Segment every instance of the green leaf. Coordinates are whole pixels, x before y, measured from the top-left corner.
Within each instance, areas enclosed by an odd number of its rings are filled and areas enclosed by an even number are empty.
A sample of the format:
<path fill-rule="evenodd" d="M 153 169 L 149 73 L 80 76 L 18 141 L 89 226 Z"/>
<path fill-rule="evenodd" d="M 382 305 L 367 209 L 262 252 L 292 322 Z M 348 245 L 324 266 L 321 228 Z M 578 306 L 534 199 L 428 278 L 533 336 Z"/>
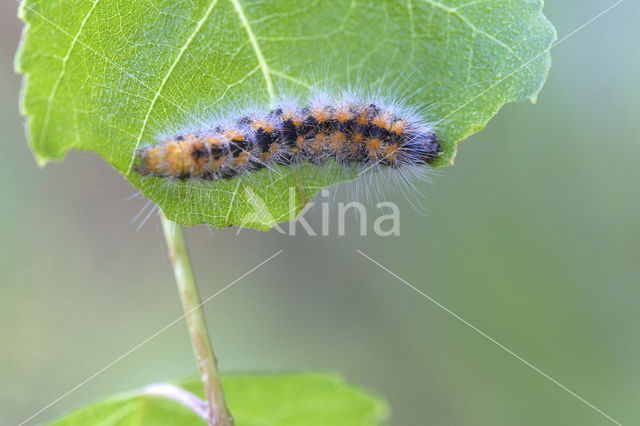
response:
<path fill-rule="evenodd" d="M 381 424 L 388 417 L 388 407 L 383 401 L 345 383 L 339 377 L 325 374 L 290 374 L 292 375 L 229 376 L 222 379 L 226 398 L 237 426 L 250 425 L 262 426 L 273 425 L 286 426 L 341 425 L 360 426 Z M 104 401 L 91 404 L 52 423 L 56 426 L 87 425 L 195 425 L 206 424 L 194 412 L 174 401 L 163 397 L 144 395 L 140 393 L 129 393 Z M 183 388 L 203 398 L 201 383 L 198 378 L 179 384 Z"/>
<path fill-rule="evenodd" d="M 548 49 L 555 38 L 555 30 L 541 12 L 542 0 L 381 0 L 356 2 L 351 0 L 295 1 L 257 0 L 151 0 L 129 1 L 105 0 L 24 0 L 20 13 L 27 26 L 15 67 L 26 76 L 22 104 L 27 120 L 31 147 L 40 164 L 63 157 L 70 148 L 95 152 L 128 178 L 130 182 L 158 204 L 170 219 L 188 225 L 207 223 L 219 227 L 238 225 L 266 229 L 297 214 L 321 187 L 356 177 L 355 169 L 343 170 L 335 165 L 302 167 L 298 177 L 291 169 L 280 167 L 278 173 L 256 172 L 252 176 L 204 183 L 140 177 L 131 168 L 136 148 L 156 142 L 159 133 L 190 121 L 195 115 L 226 111 L 248 103 L 267 106 L 280 93 L 305 95 L 314 83 L 343 88 L 354 81 L 365 87 L 381 85 L 396 88 L 414 106 L 431 104 L 430 113 L 444 142 L 444 152 L 437 165 L 453 164 L 457 143 L 482 128 L 504 103 L 537 97 L 551 64 Z"/>

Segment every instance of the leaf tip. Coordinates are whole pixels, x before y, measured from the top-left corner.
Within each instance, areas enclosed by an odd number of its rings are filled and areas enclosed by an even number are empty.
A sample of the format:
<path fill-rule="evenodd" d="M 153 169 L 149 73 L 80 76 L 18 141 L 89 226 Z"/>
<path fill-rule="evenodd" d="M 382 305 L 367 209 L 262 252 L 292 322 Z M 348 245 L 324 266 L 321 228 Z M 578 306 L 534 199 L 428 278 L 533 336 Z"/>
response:
<path fill-rule="evenodd" d="M 37 164 L 40 169 L 44 168 L 49 162 L 49 160 L 47 157 L 39 155 L 40 154 L 35 153 L 34 154 L 36 161 Z"/>

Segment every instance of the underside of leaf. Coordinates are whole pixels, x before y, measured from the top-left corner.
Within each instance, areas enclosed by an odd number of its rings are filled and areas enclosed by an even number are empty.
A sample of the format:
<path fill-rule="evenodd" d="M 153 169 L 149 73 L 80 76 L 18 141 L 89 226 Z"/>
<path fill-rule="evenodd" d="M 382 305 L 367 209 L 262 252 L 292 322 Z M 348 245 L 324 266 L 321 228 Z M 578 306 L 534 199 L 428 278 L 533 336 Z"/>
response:
<path fill-rule="evenodd" d="M 535 100 L 550 68 L 549 48 L 555 39 L 555 30 L 541 12 L 542 1 L 522 0 L 425 0 L 353 2 L 345 0 L 315 2 L 262 0 L 154 1 L 125 2 L 98 0 L 25 0 L 20 13 L 27 26 L 15 66 L 25 75 L 22 109 L 28 118 L 29 142 L 39 163 L 62 159 L 70 148 L 98 153 L 160 207 L 169 218 L 186 225 L 205 223 L 218 227 L 234 225 L 264 229 L 295 216 L 320 188 L 355 178 L 356 171 L 332 164 L 259 171 L 248 177 L 202 182 L 140 177 L 131 168 L 138 148 L 158 142 L 160 136 L 236 112 L 272 106 L 279 97 L 305 97 L 317 90 L 329 88 L 375 89 L 393 95 L 411 108 L 425 107 L 427 117 L 435 123 L 444 151 L 435 166 L 453 164 L 457 143 L 483 128 L 505 103 L 526 99 Z"/>

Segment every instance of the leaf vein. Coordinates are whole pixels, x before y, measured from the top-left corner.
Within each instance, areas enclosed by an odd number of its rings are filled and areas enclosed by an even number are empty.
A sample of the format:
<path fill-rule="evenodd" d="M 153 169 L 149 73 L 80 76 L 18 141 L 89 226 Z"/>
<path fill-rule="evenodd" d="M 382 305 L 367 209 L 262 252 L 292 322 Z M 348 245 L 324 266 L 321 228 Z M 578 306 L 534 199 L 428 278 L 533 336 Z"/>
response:
<path fill-rule="evenodd" d="M 514 50 L 514 49 L 493 35 L 479 28 L 474 24 L 465 16 L 460 13 L 456 8 L 452 8 L 444 5 L 433 0 L 423 0 L 424 2 L 442 10 L 456 17 L 473 31 L 477 33 L 482 35 L 503 48 L 511 53 L 515 57 L 519 60 L 521 64 L 525 62 Z"/>
<path fill-rule="evenodd" d="M 55 98 L 59 86 L 66 71 L 66 65 L 87 22 L 100 0 L 94 0 L 93 4 L 82 21 L 77 33 L 72 39 L 70 46 L 66 54 L 62 60 L 62 67 L 53 85 L 50 93 L 47 99 L 47 106 L 45 112 L 42 128 L 40 134 L 39 141 L 42 141 L 48 127 L 51 111 L 51 107 Z"/>
<path fill-rule="evenodd" d="M 238 182 L 234 191 L 233 191 L 231 200 L 229 204 L 229 208 L 225 217 L 225 221 L 224 224 L 225 227 L 229 225 L 229 219 L 234 205 L 235 199 L 238 193 L 241 181 L 241 179 L 238 179 Z"/>
<path fill-rule="evenodd" d="M 159 98 L 164 87 L 177 65 L 180 61 L 188 48 L 199 32 L 211 15 L 218 1 L 219 0 L 213 0 L 210 4 L 205 13 L 185 43 L 180 49 L 175 59 L 169 68 L 162 81 L 159 87 L 156 91 L 148 109 L 142 124 L 140 132 L 137 139 L 135 147 L 132 154 L 131 160 L 126 173 L 128 177 L 133 167 L 135 156 L 140 144 L 152 111 L 158 98 Z"/>
<path fill-rule="evenodd" d="M 242 24 L 245 29 L 258 61 L 265 80 L 269 97 L 272 102 L 275 98 L 275 91 L 270 73 L 271 73 L 270 69 L 251 26 L 244 11 L 243 7 L 239 0 L 231 0 L 231 1 Z"/>

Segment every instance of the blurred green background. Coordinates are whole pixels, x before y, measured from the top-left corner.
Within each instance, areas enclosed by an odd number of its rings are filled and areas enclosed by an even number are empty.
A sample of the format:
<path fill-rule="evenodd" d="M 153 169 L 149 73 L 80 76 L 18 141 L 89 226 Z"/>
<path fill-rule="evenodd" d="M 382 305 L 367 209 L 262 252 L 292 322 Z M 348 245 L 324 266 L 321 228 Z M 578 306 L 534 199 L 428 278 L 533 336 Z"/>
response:
<path fill-rule="evenodd" d="M 640 3 L 628 1 L 552 50 L 553 68 L 537 104 L 508 104 L 486 129 L 461 145 L 456 166 L 440 169 L 434 185 L 418 184 L 427 197 L 428 215 L 419 215 L 400 194 L 387 194 L 402 207 L 400 238 L 360 237 L 352 219 L 346 237 L 289 237 L 273 232 L 191 229 L 186 233 L 202 295 L 209 296 L 281 248 L 284 253 L 207 304 L 205 310 L 222 371 L 330 370 L 390 400 L 393 425 L 604 425 L 613 423 L 356 253 L 360 249 L 625 425 L 640 424 L 640 152 L 638 125 L 640 113 Z M 4 139 L 0 152 L 0 424 L 14 424 L 26 418 L 182 314 L 159 224 L 154 217 L 137 232 L 131 221 L 145 201 L 124 199 L 135 190 L 95 154 L 72 152 L 63 163 L 38 169 L 26 143 L 18 107 L 20 80 L 11 67 L 21 29 L 15 0 L 1 2 L 0 57 L 0 128 Z M 180 322 L 37 417 L 40 423 L 95 399 L 153 382 L 197 374 L 185 325 Z M 562 37 L 597 14 L 614 1 L 549 1 L 544 10 Z M 306 217 L 319 230 L 320 208 Z"/>

